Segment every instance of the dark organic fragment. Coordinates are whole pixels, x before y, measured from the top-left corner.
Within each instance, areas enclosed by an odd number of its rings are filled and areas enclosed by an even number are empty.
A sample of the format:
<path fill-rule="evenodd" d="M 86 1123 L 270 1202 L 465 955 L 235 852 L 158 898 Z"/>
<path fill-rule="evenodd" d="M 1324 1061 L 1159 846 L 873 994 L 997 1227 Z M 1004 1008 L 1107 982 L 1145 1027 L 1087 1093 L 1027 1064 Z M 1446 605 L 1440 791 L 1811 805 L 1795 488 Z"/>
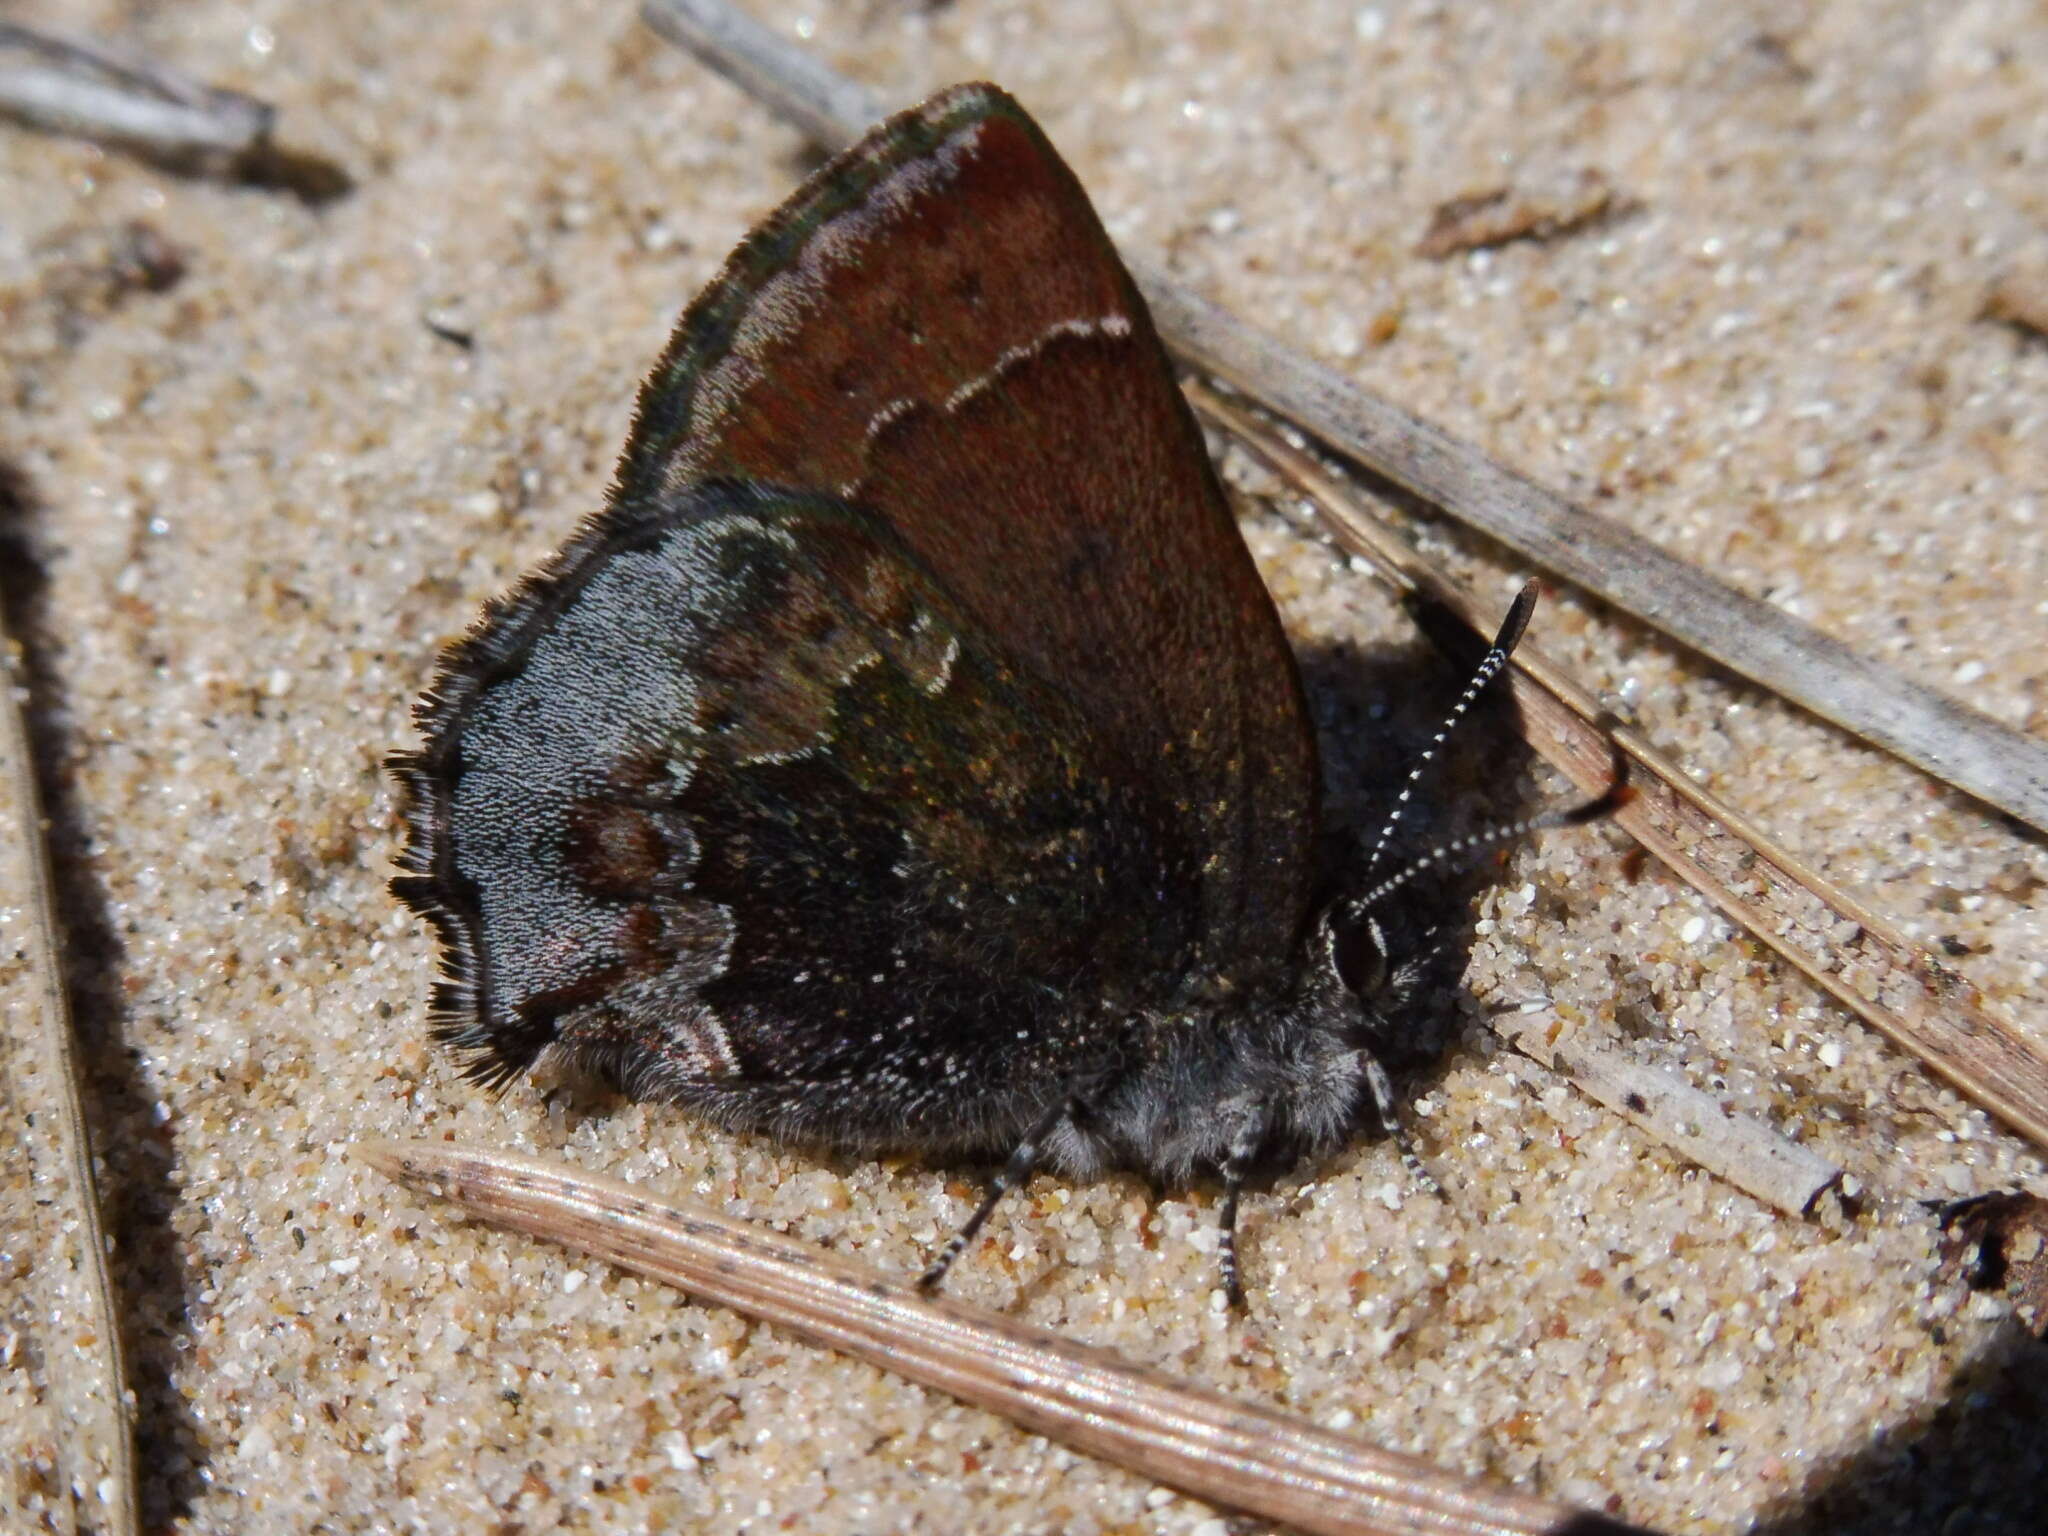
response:
<path fill-rule="evenodd" d="M 1296 667 L 1140 297 L 1072 175 L 1018 104 L 993 87 L 969 84 L 892 119 L 821 170 L 747 238 L 684 316 L 645 386 L 608 504 L 446 654 L 418 714 L 425 746 L 393 760 L 411 805 L 398 894 L 437 927 L 445 950 L 434 1027 L 493 1086 L 553 1051 L 725 1124 L 840 1149 L 1010 1154 L 988 1202 L 932 1268 L 934 1281 L 1001 1194 L 1043 1161 L 1077 1175 L 1127 1165 L 1171 1183 L 1221 1174 L 1226 1235 L 1253 1159 L 1334 1146 L 1370 1102 L 1391 1115 L 1384 1055 L 1418 971 L 1388 960 L 1371 910 L 1413 872 L 1319 904 L 1317 760 Z M 1524 596 L 1466 698 L 1502 667 L 1533 601 Z"/>
<path fill-rule="evenodd" d="M 2023 1191 L 2004 1191 L 1978 1196 L 1947 1207 L 1942 1211 L 1944 1270 L 1965 1280 L 1972 1290 L 1999 1290 L 2012 1302 L 2015 1316 L 2035 1337 L 2048 1337 L 2048 1200 Z"/>
<path fill-rule="evenodd" d="M 2048 337 L 2048 266 L 2038 265 L 2013 268 L 2001 274 L 1986 291 L 1980 311 L 1983 318 L 2005 324 L 2022 334 L 2038 339 Z"/>
<path fill-rule="evenodd" d="M 1523 240 L 1542 241 L 1569 234 L 1618 214 L 1627 204 L 1597 170 L 1582 170 L 1573 176 L 1527 187 L 1499 187 L 1446 201 L 1434 210 L 1429 228 L 1416 244 L 1417 254 L 1437 259 Z"/>

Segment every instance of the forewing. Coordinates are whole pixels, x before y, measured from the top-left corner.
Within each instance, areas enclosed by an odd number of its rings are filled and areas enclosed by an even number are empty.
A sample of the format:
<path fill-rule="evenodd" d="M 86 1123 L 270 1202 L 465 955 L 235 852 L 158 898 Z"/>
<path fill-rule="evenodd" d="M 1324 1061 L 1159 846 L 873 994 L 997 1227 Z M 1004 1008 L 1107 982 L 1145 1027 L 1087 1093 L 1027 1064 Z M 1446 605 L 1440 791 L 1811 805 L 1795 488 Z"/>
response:
<path fill-rule="evenodd" d="M 620 507 L 722 476 L 847 495 L 875 509 L 1006 654 L 1073 698 L 1089 729 L 1169 782 L 1190 836 L 1209 851 L 1200 881 L 1186 893 L 1204 938 L 1201 966 L 1223 986 L 1290 961 L 1309 896 L 1317 787 L 1313 745 L 1295 665 L 1141 300 L 1078 183 L 1022 108 L 995 87 L 968 84 L 893 119 L 822 170 L 750 236 L 683 319 L 646 387 L 614 495 Z"/>

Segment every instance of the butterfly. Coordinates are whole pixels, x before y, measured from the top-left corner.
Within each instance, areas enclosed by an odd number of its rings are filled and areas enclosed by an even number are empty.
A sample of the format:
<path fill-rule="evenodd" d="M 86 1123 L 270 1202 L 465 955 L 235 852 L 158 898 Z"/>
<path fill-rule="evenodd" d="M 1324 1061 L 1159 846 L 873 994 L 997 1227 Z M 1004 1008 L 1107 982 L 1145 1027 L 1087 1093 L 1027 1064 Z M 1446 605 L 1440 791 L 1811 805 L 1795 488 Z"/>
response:
<path fill-rule="evenodd" d="M 1324 1152 L 1350 1135 L 1368 1102 L 1395 1124 L 1383 1048 L 1412 967 L 1386 964 L 1374 911 L 1409 875 L 1318 903 L 1318 759 L 1299 672 L 1141 298 L 1076 179 L 1027 113 L 998 88 L 969 83 L 892 118 L 822 168 L 745 239 L 681 319 L 647 381 L 607 504 L 446 652 L 416 714 L 424 746 L 393 757 L 410 828 L 393 891 L 437 928 L 444 954 L 432 1025 L 480 1083 L 502 1088 L 549 1052 L 728 1127 L 852 1153 L 1007 1154 L 986 1200 L 926 1273 L 934 1285 L 1007 1190 L 1044 1164 L 1081 1178 L 1125 1166 L 1170 1185 L 1221 1177 L 1224 1287 L 1243 1301 L 1234 1234 L 1239 1190 L 1256 1159 Z M 1504 665 L 1534 598 L 1525 592 L 1466 698 Z"/>

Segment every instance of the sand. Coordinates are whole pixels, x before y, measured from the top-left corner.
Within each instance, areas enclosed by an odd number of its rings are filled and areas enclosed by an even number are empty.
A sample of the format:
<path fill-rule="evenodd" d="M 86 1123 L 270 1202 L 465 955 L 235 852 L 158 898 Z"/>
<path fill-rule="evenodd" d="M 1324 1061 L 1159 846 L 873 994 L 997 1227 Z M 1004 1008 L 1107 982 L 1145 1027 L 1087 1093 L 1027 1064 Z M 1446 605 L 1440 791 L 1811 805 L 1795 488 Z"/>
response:
<path fill-rule="evenodd" d="M 101 33 L 278 104 L 284 144 L 349 184 L 329 197 L 183 177 L 85 145 L 0 126 L 0 456 L 10 471 L 5 590 L 28 652 L 135 1387 L 148 1526 L 179 1531 L 1217 1532 L 1259 1529 L 773 1330 L 415 1201 L 347 1155 L 360 1135 L 451 1137 L 544 1152 L 728 1207 L 889 1268 L 912 1269 L 969 1210 L 977 1170 L 803 1155 L 549 1080 L 493 1099 L 463 1083 L 423 1035 L 433 945 L 384 889 L 399 828 L 381 757 L 400 744 L 436 648 L 598 502 L 638 384 L 677 310 L 807 163 L 792 131 L 638 27 L 629 8 L 458 1 L 427 7 L 31 0 L 9 17 Z M 1295 5 L 861 4 L 759 10 L 897 103 L 958 78 L 996 78 L 1038 113 L 1125 243 L 1166 256 L 1185 281 L 1607 516 L 2022 730 L 2048 735 L 2048 341 L 1983 312 L 1988 290 L 2048 242 L 2048 28 L 2033 4 Z M 1248 1199 L 1249 1319 L 1213 1308 L 1215 1193 L 1040 1177 L 955 1273 L 957 1293 L 1312 1419 L 1674 1531 L 2039 1529 L 2048 1356 L 2003 1311 L 1940 1276 L 1927 1200 L 2044 1179 L 2040 1155 L 1928 1077 L 1653 866 L 1635 874 L 1613 830 L 1552 833 L 1515 852 L 1477 898 L 1455 1043 L 1403 1088 L 1450 1207 L 1421 1195 L 1372 1136 Z M 1533 634 L 1725 796 L 1952 962 L 2031 1037 L 2048 1043 L 2044 840 L 1564 590 Z M 0 1151 L 1 1528 L 67 1531 L 95 1524 L 92 1393 L 32 1019 L 20 891 L 0 889 L 0 1109 L 23 1133 Z M 1480 1005 L 1535 995 L 1840 1162 L 1861 1194 L 1810 1219 L 1782 1216 L 1686 1164 L 1484 1032 Z M 1256 507 L 1246 533 L 1304 651 L 1355 646 L 1355 663 L 1312 667 L 1340 811 L 1353 815 L 1454 688 L 1380 590 Z M 1473 193 L 1573 185 L 1590 171 L 1619 199 L 1591 226 L 1478 252 L 1418 254 L 1438 207 Z M 1554 781 L 1468 783 L 1499 752 L 1483 721 L 1443 822 L 1562 793 Z M 1523 568 L 1442 528 L 1426 543 L 1504 603 Z M 183 270 L 158 292 L 119 260 L 140 222 Z"/>

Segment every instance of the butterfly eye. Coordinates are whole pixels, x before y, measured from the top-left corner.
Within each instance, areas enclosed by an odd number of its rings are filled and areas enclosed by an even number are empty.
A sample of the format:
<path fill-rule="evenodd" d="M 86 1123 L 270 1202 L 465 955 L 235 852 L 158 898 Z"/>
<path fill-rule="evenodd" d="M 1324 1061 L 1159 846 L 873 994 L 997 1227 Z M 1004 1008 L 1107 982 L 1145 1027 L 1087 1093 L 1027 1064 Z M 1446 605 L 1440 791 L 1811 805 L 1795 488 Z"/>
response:
<path fill-rule="evenodd" d="M 1389 963 L 1379 926 L 1367 915 L 1347 922 L 1333 921 L 1328 940 L 1330 958 L 1340 979 L 1354 995 L 1369 999 L 1379 994 L 1388 983 Z"/>

